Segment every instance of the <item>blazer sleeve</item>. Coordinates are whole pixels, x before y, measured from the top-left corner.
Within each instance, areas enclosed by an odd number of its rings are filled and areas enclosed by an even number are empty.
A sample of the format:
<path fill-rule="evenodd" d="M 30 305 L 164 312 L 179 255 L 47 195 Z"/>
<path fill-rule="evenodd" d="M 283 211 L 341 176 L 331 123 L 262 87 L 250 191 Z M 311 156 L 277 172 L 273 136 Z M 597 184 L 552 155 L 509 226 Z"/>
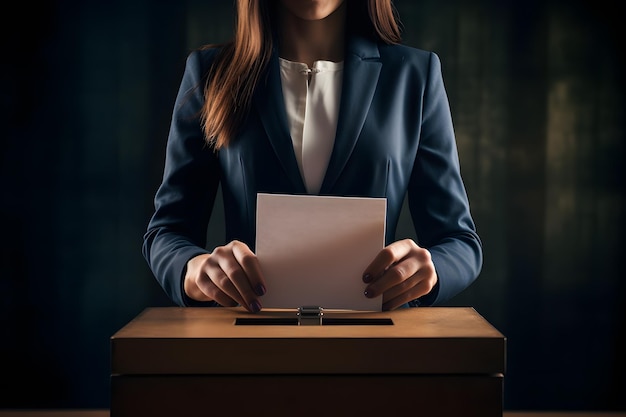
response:
<path fill-rule="evenodd" d="M 438 276 L 438 282 L 432 292 L 417 300 L 416 305 L 430 305 L 443 303 L 470 285 L 477 277 L 482 267 L 483 258 L 482 245 L 470 212 L 469 202 L 461 176 L 460 167 L 450 108 L 442 77 L 440 60 L 435 53 L 431 53 L 428 73 L 423 100 L 422 122 L 419 145 L 408 191 L 408 201 L 419 245 L 429 250 Z"/>
<path fill-rule="evenodd" d="M 149 222 L 143 240 L 142 253 L 156 278 L 171 300 L 181 306 L 211 304 L 194 302 L 184 294 L 183 281 L 187 261 L 197 255 L 206 253 L 206 232 L 220 178 L 219 162 L 216 154 L 205 142 L 198 114 L 204 102 L 203 83 L 203 76 L 208 66 L 208 54 L 195 51 L 188 56 L 184 73 L 175 103 L 167 143 L 163 178 L 154 198 L 155 211 Z"/>

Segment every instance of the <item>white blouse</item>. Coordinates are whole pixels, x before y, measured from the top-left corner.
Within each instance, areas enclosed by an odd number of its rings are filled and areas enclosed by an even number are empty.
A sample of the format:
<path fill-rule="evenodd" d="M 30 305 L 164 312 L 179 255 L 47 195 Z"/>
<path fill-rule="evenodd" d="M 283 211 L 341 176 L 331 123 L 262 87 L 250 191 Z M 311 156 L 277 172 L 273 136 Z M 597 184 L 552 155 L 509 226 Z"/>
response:
<path fill-rule="evenodd" d="M 291 136 L 296 157 L 307 191 L 311 194 L 318 194 L 323 181 L 334 144 L 338 117 L 343 71 L 343 62 L 315 61 L 312 68 L 303 63 L 290 61 L 280 58 L 282 89 L 288 117 Z"/>

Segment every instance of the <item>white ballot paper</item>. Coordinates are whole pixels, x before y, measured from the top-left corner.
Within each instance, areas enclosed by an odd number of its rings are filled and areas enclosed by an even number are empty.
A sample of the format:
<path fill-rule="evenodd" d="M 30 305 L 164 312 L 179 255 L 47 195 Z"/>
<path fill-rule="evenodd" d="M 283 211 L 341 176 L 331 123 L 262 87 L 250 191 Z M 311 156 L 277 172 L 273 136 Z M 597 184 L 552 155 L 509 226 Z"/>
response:
<path fill-rule="evenodd" d="M 386 217 L 386 198 L 331 197 L 304 195 L 259 194 L 257 201 L 256 240 L 256 252 L 266 283 L 267 293 L 259 299 L 264 308 L 297 308 L 303 306 L 317 306 L 329 309 L 340 309 L 370 311 L 382 311 L 382 295 L 370 300 L 363 295 L 366 285 L 362 280 L 363 272 L 384 246 Z"/>

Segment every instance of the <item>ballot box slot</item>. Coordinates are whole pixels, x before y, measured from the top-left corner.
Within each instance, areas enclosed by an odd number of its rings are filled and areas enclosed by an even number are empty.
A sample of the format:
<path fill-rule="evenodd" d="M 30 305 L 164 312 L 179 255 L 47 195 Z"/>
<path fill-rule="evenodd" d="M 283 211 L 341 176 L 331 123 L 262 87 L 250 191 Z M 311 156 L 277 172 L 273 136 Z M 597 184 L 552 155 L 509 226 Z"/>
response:
<path fill-rule="evenodd" d="M 286 326 L 293 325 L 298 326 L 299 322 L 298 318 L 235 318 L 235 325 L 254 325 L 258 326 L 271 325 L 277 325 Z"/>
<path fill-rule="evenodd" d="M 367 325 L 369 326 L 373 325 L 377 326 L 384 325 L 393 325 L 393 322 L 391 318 L 343 318 L 327 317 L 322 319 L 322 324 L 325 325 Z"/>
<path fill-rule="evenodd" d="M 320 325 L 331 326 L 385 326 L 394 324 L 392 318 L 351 318 L 329 317 L 322 317 Z M 278 318 L 274 317 L 270 318 L 257 318 L 239 317 L 235 319 L 235 325 L 240 326 L 296 326 L 301 325 L 299 318 Z"/>

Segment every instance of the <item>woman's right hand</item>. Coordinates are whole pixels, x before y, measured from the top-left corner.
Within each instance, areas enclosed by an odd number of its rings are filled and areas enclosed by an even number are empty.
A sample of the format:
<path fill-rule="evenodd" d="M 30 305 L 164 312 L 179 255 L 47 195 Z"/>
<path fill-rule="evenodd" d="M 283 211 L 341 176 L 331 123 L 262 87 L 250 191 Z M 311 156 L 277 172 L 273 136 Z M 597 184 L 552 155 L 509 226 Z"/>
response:
<path fill-rule="evenodd" d="M 191 298 L 198 301 L 214 301 L 223 306 L 234 306 L 241 305 L 249 311 L 255 313 L 261 310 L 262 306 L 258 298 L 267 292 L 260 268 L 257 257 L 244 242 L 233 241 L 226 245 L 218 247 L 211 253 L 199 255 L 188 261 L 184 282 L 184 292 Z"/>

